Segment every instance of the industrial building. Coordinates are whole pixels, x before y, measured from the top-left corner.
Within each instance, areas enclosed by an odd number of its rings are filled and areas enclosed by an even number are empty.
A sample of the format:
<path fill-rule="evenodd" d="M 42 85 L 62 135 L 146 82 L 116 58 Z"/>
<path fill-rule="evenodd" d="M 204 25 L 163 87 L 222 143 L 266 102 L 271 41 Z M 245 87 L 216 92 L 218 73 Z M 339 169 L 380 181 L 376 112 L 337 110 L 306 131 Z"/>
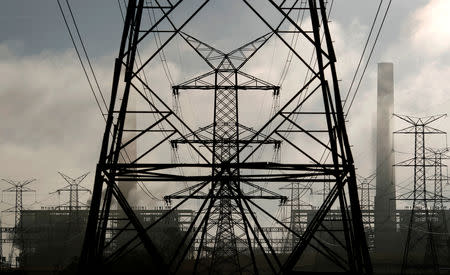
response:
<path fill-rule="evenodd" d="M 74 269 L 79 257 L 89 211 L 86 208 L 74 210 L 67 207 L 48 207 L 37 210 L 24 210 L 21 214 L 21 223 L 22 231 L 15 234 L 16 244 L 20 250 L 20 255 L 17 260 L 20 267 L 29 271 L 42 272 L 46 271 L 48 272 L 61 271 L 70 266 Z M 187 227 L 192 222 L 193 211 L 189 210 L 181 210 L 173 212 L 169 220 L 165 223 L 149 230 L 151 235 L 157 239 L 157 245 L 170 254 L 171 249 L 173 249 L 173 242 L 180 238 L 181 234 L 186 231 Z M 135 208 L 137 215 L 144 225 L 149 225 L 162 215 L 168 210 L 160 209 L 146 209 L 144 206 Z M 110 214 L 116 217 L 116 224 L 110 224 L 108 230 L 108 236 L 117 228 L 117 224 L 121 222 L 119 218 L 121 214 L 119 211 L 114 211 Z M 111 237 L 106 239 L 111 242 L 112 247 L 120 246 L 122 240 L 111 240 Z"/>

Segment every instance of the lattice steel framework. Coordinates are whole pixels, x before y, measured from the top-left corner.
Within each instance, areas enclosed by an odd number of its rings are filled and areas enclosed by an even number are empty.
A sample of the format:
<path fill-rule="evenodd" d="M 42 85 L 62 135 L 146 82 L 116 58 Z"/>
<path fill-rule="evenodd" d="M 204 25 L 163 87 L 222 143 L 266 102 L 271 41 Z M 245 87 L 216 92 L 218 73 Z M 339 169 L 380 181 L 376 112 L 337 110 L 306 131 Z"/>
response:
<path fill-rule="evenodd" d="M 13 264 L 13 254 L 16 245 L 24 245 L 24 230 L 23 225 L 21 221 L 21 217 L 23 209 L 23 192 L 36 192 L 27 186 L 37 179 L 32 179 L 19 181 L 4 179 L 1 180 L 11 185 L 12 187 L 3 190 L 2 192 L 10 192 L 15 193 L 15 202 L 14 206 L 2 211 L 5 212 L 13 212 L 15 217 L 14 224 L 14 228 L 12 228 L 12 237 L 6 241 L 12 242 L 12 246 L 8 258 L 9 264 Z M 16 259 L 16 265 L 18 265 L 17 258 Z"/>
<path fill-rule="evenodd" d="M 109 112 L 96 174 L 91 205 L 80 265 L 81 272 L 93 272 L 110 268 L 120 259 L 138 247 L 143 247 L 149 255 L 153 270 L 159 274 L 198 272 L 204 268 L 211 273 L 219 272 L 212 267 L 218 260 L 223 267 L 237 265 L 228 269 L 237 272 L 251 272 L 258 274 L 265 270 L 275 273 L 288 274 L 297 269 L 309 249 L 315 250 L 331 264 L 322 266 L 352 273 L 372 273 L 361 215 L 353 160 L 346 131 L 335 64 L 336 58 L 328 25 L 325 2 L 321 0 L 297 1 L 290 2 L 267 0 L 267 4 L 277 16 L 271 18 L 262 15 L 260 5 L 241 0 L 270 32 L 234 52 L 224 54 L 181 31 L 195 17 L 201 17 L 199 12 L 209 1 L 196 1 L 191 5 L 182 5 L 185 1 L 153 1 L 157 4 L 145 5 L 143 0 L 129 0 L 119 53 L 115 65 Z M 152 87 L 144 77 L 145 70 L 154 70 L 155 58 L 178 34 L 209 63 L 214 72 L 174 87 L 175 92 L 187 88 L 215 90 L 213 126 L 206 131 L 192 129 L 191 125 L 170 108 L 162 95 L 163 90 Z M 239 124 L 237 91 L 248 89 L 279 91 L 277 87 L 242 72 L 240 67 L 271 37 L 279 39 L 312 76 L 295 91 L 291 92 L 282 107 L 255 130 Z M 331 183 L 329 193 L 301 236 L 272 215 L 265 205 L 257 202 L 261 199 L 284 199 L 273 191 L 261 187 L 261 183 L 273 184 L 290 182 Z M 149 187 L 157 183 L 190 183 L 189 187 L 169 196 L 171 200 L 178 200 L 172 209 L 145 228 L 118 187 L 119 181 L 141 181 Z M 200 199 L 201 204 L 173 255 L 165 257 L 147 232 L 166 218 L 170 213 L 193 199 Z M 283 259 L 276 253 L 255 212 L 272 220 L 299 240 L 289 255 Z M 167 163 L 159 161 L 163 151 L 178 143 L 183 143 L 198 156 L 198 162 Z M 280 139 L 292 155 L 290 159 L 276 161 L 252 161 L 252 156 L 267 146 L 273 146 Z M 109 213 L 113 200 L 124 213 L 125 225 L 106 243 L 105 236 L 109 223 Z M 137 134 L 129 140 L 123 140 L 125 118 L 129 112 L 149 116 L 143 129 L 134 130 Z M 131 144 L 144 139 L 154 142 L 128 163 L 119 163 L 120 154 Z M 307 62 L 300 52 L 287 43 L 287 36 L 297 34 L 306 51 L 313 52 L 317 61 L 315 66 Z M 205 253 L 204 236 L 208 236 L 211 226 L 215 227 L 215 248 L 235 250 L 227 254 Z M 325 221 L 332 207 L 338 209 L 340 230 L 329 230 Z M 311 23 L 307 28 L 299 25 L 294 18 L 293 12 L 303 10 L 310 14 Z M 135 236 L 112 251 L 111 242 L 124 232 L 135 231 Z M 127 104 L 131 95 L 137 96 L 148 108 L 132 110 Z M 157 37 L 161 37 L 154 51 L 138 51 Z M 318 229 L 337 244 L 331 246 L 316 236 Z M 148 22 L 143 16 L 144 9 L 156 13 L 155 20 Z M 230 236 L 237 243 L 224 246 L 220 236 Z M 196 244 L 198 249 L 192 258 L 186 257 Z M 247 129 L 247 138 L 239 137 L 242 129 Z M 331 156 L 325 160 L 320 157 L 324 154 Z"/>
<path fill-rule="evenodd" d="M 434 172 L 429 179 L 434 182 L 434 193 L 433 210 L 440 210 L 444 209 L 444 203 L 446 199 L 443 194 L 443 185 L 448 185 L 449 183 L 447 173 L 442 170 L 448 168 L 442 161 L 450 158 L 447 153 L 448 153 L 448 148 L 442 148 L 438 149 L 432 148 L 426 148 L 427 152 L 429 156 L 433 161 L 434 165 Z"/>
<path fill-rule="evenodd" d="M 2 192 L 11 192 L 15 193 L 15 202 L 14 206 L 8 209 L 4 210 L 4 212 L 13 212 L 15 217 L 15 221 L 14 223 L 16 228 L 20 226 L 21 226 L 20 220 L 21 216 L 21 213 L 23 209 L 23 193 L 26 192 L 34 192 L 36 191 L 26 186 L 28 185 L 35 181 L 35 179 L 31 179 L 22 181 L 15 181 L 13 180 L 1 179 L 5 182 L 11 185 L 12 187 L 3 190 Z"/>
<path fill-rule="evenodd" d="M 375 244 L 375 237 L 374 228 L 375 224 L 374 209 L 374 199 L 373 192 L 375 188 L 371 183 L 375 178 L 377 174 L 373 174 L 373 175 L 366 177 L 359 176 L 358 178 L 361 202 L 361 206 L 363 223 L 365 228 L 368 242 L 369 249 L 373 249 Z"/>
<path fill-rule="evenodd" d="M 260 134 L 257 138 L 251 141 L 247 132 L 253 136 L 255 131 L 239 123 L 238 106 L 239 99 L 238 92 L 244 90 L 273 90 L 274 95 L 279 93 L 279 87 L 251 75 L 244 73 L 241 69 L 244 65 L 268 40 L 273 35 L 270 33 L 262 36 L 228 53 L 223 52 L 185 33 L 181 33 L 183 38 L 200 56 L 212 70 L 211 71 L 172 87 L 174 94 L 178 95 L 181 90 L 214 90 L 214 116 L 213 123 L 205 127 L 201 127 L 196 133 L 201 139 L 192 138 L 188 139 L 191 144 L 199 144 L 212 147 L 214 153 L 212 163 L 239 163 L 239 157 L 237 153 L 243 145 L 249 142 L 256 144 L 274 144 L 275 148 L 279 148 L 281 142 Z M 217 199 L 216 206 L 212 202 L 208 208 L 210 221 L 205 221 L 205 228 L 210 224 L 208 231 L 212 231 L 211 225 L 215 226 L 215 235 L 212 241 L 211 263 L 209 265 L 213 274 L 220 273 L 240 273 L 246 270 L 240 267 L 239 254 L 249 252 L 238 248 L 238 243 L 243 241 L 237 236 L 246 235 L 249 241 L 247 225 L 240 216 L 239 206 L 231 199 L 240 196 L 234 189 L 241 189 L 239 181 L 222 180 L 211 184 L 216 187 L 212 195 Z M 282 201 L 287 200 L 282 196 L 274 193 L 259 186 L 252 185 L 252 193 L 258 190 L 261 194 L 265 193 L 265 198 L 278 199 Z M 181 195 L 189 189 L 165 197 L 166 200 L 189 198 L 189 194 Z M 239 169 L 235 168 L 221 173 L 225 177 L 234 177 L 239 176 Z M 172 146 L 176 147 L 180 144 L 187 143 L 182 139 L 171 140 Z M 205 239 L 206 230 L 199 241 L 207 247 L 211 245 Z M 235 231 L 243 228 L 244 232 L 239 234 Z M 211 173 L 215 175 L 218 171 L 212 169 Z M 206 195 L 199 199 L 209 199 Z M 197 254 L 204 248 L 199 247 Z M 247 245 L 251 246 L 251 241 Z"/>
<path fill-rule="evenodd" d="M 433 219 L 435 219 L 434 211 L 432 211 L 435 194 L 430 189 L 426 174 L 427 169 L 435 167 L 434 158 L 427 157 L 425 139 L 426 135 L 435 134 L 445 134 L 445 132 L 434 128 L 428 125 L 445 116 L 441 115 L 418 118 L 402 115 L 393 114 L 397 117 L 411 125 L 393 133 L 398 134 L 414 134 L 414 157 L 397 163 L 396 166 L 405 167 L 414 167 L 414 172 L 413 191 L 401 195 L 396 200 L 401 200 L 412 201 L 411 213 L 408 225 L 408 230 L 404 250 L 401 270 L 401 274 L 416 273 L 418 269 L 422 272 L 428 272 L 432 271 L 436 274 L 440 273 L 435 237 L 433 233 Z M 422 259 L 417 255 L 423 255 Z"/>
<path fill-rule="evenodd" d="M 58 172 L 63 179 L 68 183 L 68 185 L 55 191 L 54 193 L 68 192 L 69 194 L 69 201 L 61 206 L 67 206 L 69 209 L 69 211 L 76 211 L 80 209 L 82 207 L 83 203 L 80 202 L 79 196 L 80 192 L 91 192 L 90 190 L 80 185 L 85 178 L 90 173 L 88 172 L 76 178 L 72 178 L 60 172 Z"/>
<path fill-rule="evenodd" d="M 311 186 L 306 186 L 305 183 L 293 182 L 279 189 L 284 190 L 289 190 L 289 194 L 290 193 L 288 202 L 286 204 L 290 211 L 289 224 L 290 229 L 298 233 L 299 234 L 303 234 L 307 226 L 308 222 L 308 218 L 307 213 L 303 210 L 311 210 L 315 207 L 311 204 L 306 202 L 304 197 L 311 196 L 313 195 L 313 190 Z M 284 234 L 284 251 L 291 251 L 298 241 L 298 237 L 291 234 Z"/>
<path fill-rule="evenodd" d="M 433 161 L 434 167 L 434 173 L 427 179 L 434 183 L 432 214 L 437 218 L 433 220 L 433 232 L 436 232 L 435 240 L 438 259 L 439 268 L 448 268 L 450 265 L 450 239 L 448 236 L 448 228 L 446 211 L 444 203 L 448 203 L 449 199 L 443 195 L 443 190 L 444 186 L 448 186 L 448 176 L 446 171 L 447 167 L 442 161 L 449 159 L 448 152 L 448 148 L 427 148 L 427 153 Z"/>

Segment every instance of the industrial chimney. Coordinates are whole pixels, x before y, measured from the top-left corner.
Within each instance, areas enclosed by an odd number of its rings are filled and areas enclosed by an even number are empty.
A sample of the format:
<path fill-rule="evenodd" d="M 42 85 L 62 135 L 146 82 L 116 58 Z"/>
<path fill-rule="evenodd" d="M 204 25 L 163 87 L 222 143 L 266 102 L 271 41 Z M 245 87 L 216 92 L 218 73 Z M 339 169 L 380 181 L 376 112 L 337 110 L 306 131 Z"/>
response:
<path fill-rule="evenodd" d="M 375 250 L 378 255 L 383 254 L 389 254 L 389 250 L 392 250 L 392 240 L 395 230 L 395 216 L 396 204 L 395 200 L 396 194 L 394 180 L 395 182 L 394 167 L 393 132 L 392 124 L 394 109 L 394 91 L 393 68 L 393 63 L 378 63 L 378 70 L 377 93 L 377 140 L 376 163 L 376 191 L 374 211 L 375 221 Z"/>

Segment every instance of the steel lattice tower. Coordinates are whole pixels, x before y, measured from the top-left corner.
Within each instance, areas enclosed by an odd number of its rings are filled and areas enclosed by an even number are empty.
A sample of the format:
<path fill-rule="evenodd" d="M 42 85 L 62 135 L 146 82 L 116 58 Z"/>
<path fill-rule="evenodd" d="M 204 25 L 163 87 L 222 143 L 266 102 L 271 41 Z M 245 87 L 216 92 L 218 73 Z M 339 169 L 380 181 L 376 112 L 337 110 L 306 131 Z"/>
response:
<path fill-rule="evenodd" d="M 448 238 L 448 230 L 447 217 L 445 213 L 445 209 L 444 202 L 449 202 L 448 198 L 444 197 L 443 190 L 443 185 L 448 185 L 448 178 L 447 174 L 444 174 L 443 168 L 448 168 L 442 161 L 450 158 L 447 154 L 448 152 L 448 148 L 435 149 L 427 148 L 428 153 L 430 154 L 429 158 L 433 160 L 434 172 L 428 179 L 434 183 L 433 203 L 432 212 L 434 217 L 437 217 L 433 221 L 433 231 L 438 233 L 435 238 L 436 242 L 436 247 L 439 267 L 447 268 L 450 264 L 450 238 Z"/>
<path fill-rule="evenodd" d="M 23 209 L 23 192 L 35 192 L 35 190 L 31 189 L 26 185 L 28 185 L 35 181 L 35 179 L 24 180 L 22 181 L 17 181 L 2 179 L 5 182 L 11 185 L 12 187 L 3 190 L 2 192 L 11 192 L 15 193 L 15 205 L 8 209 L 4 210 L 4 212 L 13 212 L 15 217 L 14 224 L 13 235 L 12 239 L 13 241 L 13 245 L 11 248 L 8 261 L 11 265 L 13 261 L 12 257 L 14 250 L 14 245 L 18 244 L 23 246 L 25 244 L 24 237 L 23 233 L 24 233 L 23 225 L 21 221 L 21 217 Z M 28 255 L 21 255 L 21 257 L 25 257 Z"/>
<path fill-rule="evenodd" d="M 372 175 L 367 177 L 359 177 L 359 186 L 361 202 L 362 217 L 367 236 L 369 248 L 373 249 L 375 244 L 374 225 L 375 220 L 374 213 L 374 197 L 371 193 L 371 189 L 373 192 L 376 188 L 370 184 L 375 178 L 377 174 Z"/>
<path fill-rule="evenodd" d="M 218 153 L 213 155 L 213 163 L 239 163 L 239 156 L 233 158 L 247 139 L 242 136 L 246 132 L 254 132 L 249 128 L 240 124 L 238 118 L 238 91 L 243 90 L 273 90 L 274 95 L 279 93 L 279 87 L 240 71 L 243 66 L 265 43 L 271 37 L 271 33 L 264 35 L 228 53 L 223 52 L 189 35 L 182 33 L 183 38 L 213 70 L 178 85 L 173 86 L 173 90 L 176 95 L 182 90 L 214 90 L 214 119 L 212 124 L 199 129 L 196 134 L 205 138 L 197 139 L 189 139 L 190 142 L 212 146 L 213 151 Z M 246 228 L 247 226 L 239 216 L 238 206 L 232 198 L 240 196 L 234 190 L 240 187 L 238 181 L 225 181 L 213 182 L 215 196 L 217 200 L 216 205 L 211 204 L 210 215 L 211 224 L 217 225 L 211 257 L 212 273 L 241 273 L 239 259 L 238 238 L 235 231 L 236 227 Z M 239 169 L 234 168 L 223 172 L 223 177 L 230 178 L 239 176 Z M 276 148 L 280 146 L 280 142 L 272 139 L 252 141 L 256 144 L 274 144 Z M 172 140 L 172 145 L 176 147 L 184 140 Z M 282 196 L 273 194 L 273 198 L 284 200 Z M 189 196 L 183 196 L 177 191 L 177 198 L 186 198 Z M 165 200 L 171 200 L 175 197 L 168 195 Z M 208 131 L 212 131 L 212 135 L 208 138 Z M 226 272 L 226 266 L 233 267 Z M 259 191 L 264 192 L 263 188 L 257 187 Z M 211 172 L 214 176 L 216 172 L 214 168 Z M 266 138 L 260 134 L 259 138 Z"/>
<path fill-rule="evenodd" d="M 426 170 L 435 166 L 434 159 L 427 156 L 425 139 L 426 135 L 435 134 L 445 134 L 445 132 L 434 128 L 428 125 L 445 116 L 446 115 L 442 115 L 418 118 L 402 115 L 394 115 L 411 125 L 395 132 L 397 134 L 414 134 L 414 157 L 396 164 L 396 166 L 410 167 L 414 168 L 413 191 L 402 195 L 397 199 L 402 200 L 412 200 L 411 214 L 409 219 L 407 237 L 404 249 L 401 273 L 406 274 L 418 269 L 424 272 L 429 271 L 439 274 L 439 268 L 438 257 L 435 238 L 433 234 L 433 215 L 432 204 L 436 195 L 429 190 L 428 179 L 426 175 Z M 422 255 L 421 251 L 425 251 L 424 257 L 421 259 L 416 255 Z M 419 264 L 420 260 L 424 261 Z"/>
<path fill-rule="evenodd" d="M 59 192 L 57 193 L 64 192 L 69 192 L 69 199 L 68 206 L 70 211 L 78 211 L 80 208 L 79 192 L 91 192 L 90 190 L 82 186 L 81 187 L 81 182 L 85 179 L 89 172 L 86 173 L 76 178 L 72 178 L 60 172 L 58 172 L 63 179 L 68 183 L 68 185 L 55 191 L 55 192 L 52 193 Z"/>
<path fill-rule="evenodd" d="M 80 272 L 94 272 L 112 269 L 115 263 L 139 247 L 148 253 L 152 271 L 158 274 L 168 274 L 184 272 L 196 273 L 205 268 L 210 273 L 219 273 L 214 265 L 223 266 L 222 272 L 252 272 L 259 275 L 264 269 L 272 273 L 289 274 L 299 268 L 305 254 L 310 250 L 316 251 L 331 264 L 320 267 L 361 274 L 372 272 L 361 215 L 354 165 L 346 130 L 335 64 L 336 58 L 328 25 L 325 1 L 317 0 L 286 2 L 266 1 L 279 17 L 265 18 L 257 4 L 241 1 L 269 32 L 233 52 L 225 54 L 183 32 L 184 27 L 194 18 L 201 19 L 200 11 L 210 0 L 198 1 L 191 5 L 182 5 L 183 0 L 173 1 L 156 1 L 152 4 L 145 4 L 143 0 L 129 0 L 118 57 L 115 63 L 111 97 L 99 161 L 96 172 L 90 211 L 80 263 Z M 271 38 L 279 39 L 311 76 L 288 96 L 283 106 L 255 129 L 240 123 L 237 91 L 246 89 L 279 91 L 279 88 L 243 72 L 242 66 Z M 180 36 L 209 64 L 213 71 L 171 88 L 177 93 L 182 89 L 214 90 L 214 116 L 212 124 L 193 131 L 190 123 L 177 114 L 166 101 L 162 90 L 146 80 L 145 73 L 155 69 L 155 59 L 174 38 Z M 262 187 L 260 183 L 267 183 L 270 188 L 277 184 L 291 182 L 330 183 L 330 191 L 301 236 L 276 218 L 258 201 L 286 199 L 271 190 Z M 156 184 L 189 183 L 188 187 L 165 197 L 170 201 L 176 201 L 170 210 L 148 225 L 143 224 L 118 186 L 124 181 L 140 181 L 150 187 Z M 200 204 L 190 225 L 177 244 L 172 255 L 166 256 L 157 242 L 148 232 L 191 200 L 199 200 Z M 257 216 L 257 211 L 299 239 L 287 257 L 281 257 L 276 253 Z M 162 151 L 183 143 L 197 156 L 197 160 L 172 163 L 161 161 Z M 251 157 L 266 147 L 278 144 L 288 147 L 293 156 L 290 160 L 267 160 L 253 161 Z M 128 140 L 124 138 L 126 116 L 131 113 L 146 117 L 143 129 L 133 129 L 137 134 Z M 110 208 L 115 203 L 124 216 L 123 228 L 117 228 L 109 240 L 105 239 L 110 223 Z M 119 158 L 129 145 L 141 140 L 153 141 L 127 163 L 120 163 Z M 297 34 L 300 42 L 313 54 L 317 61 L 315 66 L 305 61 L 304 53 L 297 50 L 288 43 L 286 35 Z M 330 230 L 326 220 L 332 207 L 338 209 L 340 227 Z M 307 27 L 300 26 L 294 18 L 293 12 L 306 11 L 312 23 Z M 111 242 L 133 231 L 135 236 L 113 248 Z M 142 109 L 142 104 L 134 109 L 127 103 L 133 95 L 146 105 L 146 109 Z M 331 246 L 316 236 L 318 231 L 337 243 Z M 149 43 L 156 43 L 154 50 L 149 52 L 143 47 Z M 156 15 L 149 21 L 143 16 L 146 10 Z M 207 247 L 211 239 L 215 239 L 212 255 Z M 325 160 L 321 159 L 322 154 L 331 156 Z"/>
<path fill-rule="evenodd" d="M 21 225 L 20 221 L 21 217 L 21 213 L 23 209 L 23 192 L 35 192 L 35 190 L 28 188 L 27 185 L 35 181 L 35 179 L 26 180 L 22 181 L 17 181 L 2 179 L 5 182 L 13 186 L 9 188 L 2 191 L 5 192 L 11 192 L 15 193 L 15 205 L 11 208 L 3 211 L 8 212 L 14 212 L 15 218 L 15 226 L 17 230 Z"/>
<path fill-rule="evenodd" d="M 430 178 L 430 180 L 434 181 L 434 195 L 433 210 L 440 210 L 444 209 L 444 202 L 445 198 L 443 195 L 443 184 L 448 185 L 448 176 L 444 173 L 443 168 L 447 166 L 443 162 L 444 159 L 449 159 L 449 156 L 447 154 L 448 148 L 439 149 L 427 148 L 427 150 L 430 155 L 429 157 L 434 160 L 434 174 Z"/>

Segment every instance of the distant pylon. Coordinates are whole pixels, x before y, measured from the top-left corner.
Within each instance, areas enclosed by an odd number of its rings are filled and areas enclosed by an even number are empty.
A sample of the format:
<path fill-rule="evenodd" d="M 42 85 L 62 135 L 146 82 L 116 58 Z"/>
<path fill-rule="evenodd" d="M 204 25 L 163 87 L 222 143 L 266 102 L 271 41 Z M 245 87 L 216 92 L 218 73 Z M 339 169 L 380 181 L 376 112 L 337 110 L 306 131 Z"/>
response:
<path fill-rule="evenodd" d="M 358 176 L 357 178 L 359 183 L 360 199 L 363 223 L 366 231 L 366 235 L 368 242 L 369 249 L 373 249 L 375 244 L 374 225 L 375 227 L 374 206 L 374 197 L 371 191 L 374 191 L 376 188 L 371 184 L 376 177 L 376 173 L 375 173 L 367 177 Z"/>
<path fill-rule="evenodd" d="M 447 153 L 449 152 L 448 148 L 442 148 L 438 149 L 430 148 L 426 148 L 429 154 L 429 158 L 433 160 L 434 164 L 434 173 L 429 178 L 434 184 L 434 193 L 433 210 L 439 210 L 444 209 L 444 200 L 446 200 L 443 194 L 443 186 L 449 183 L 448 177 L 443 170 L 446 166 L 442 161 L 450 158 Z"/>
<path fill-rule="evenodd" d="M 449 180 L 447 173 L 442 170 L 447 167 L 443 162 L 443 160 L 449 160 L 450 156 L 447 154 L 449 150 L 446 146 L 445 148 L 427 148 L 434 165 L 434 173 L 427 179 L 434 183 L 434 188 L 432 212 L 436 219 L 433 219 L 433 232 L 436 232 L 435 241 L 439 267 L 448 268 L 450 265 L 450 239 L 448 235 L 449 231 L 448 228 L 446 210 L 443 202 L 449 202 L 448 198 L 444 197 L 443 190 L 444 186 L 448 186 Z"/>
<path fill-rule="evenodd" d="M 68 184 L 62 188 L 59 189 L 52 193 L 70 192 L 69 193 L 69 201 L 67 202 L 69 210 L 72 211 L 74 210 L 77 211 L 80 209 L 80 204 L 84 204 L 79 201 L 79 193 L 82 192 L 87 192 L 91 193 L 91 190 L 88 189 L 82 186 L 81 187 L 81 182 L 85 179 L 89 172 L 86 173 L 76 178 L 72 178 L 60 172 L 58 172 L 61 176 Z"/>
<path fill-rule="evenodd" d="M 3 190 L 2 192 L 11 192 L 15 193 L 15 205 L 12 207 L 8 209 L 4 210 L 4 212 L 14 212 L 15 216 L 15 226 L 21 226 L 20 220 L 21 218 L 21 213 L 23 209 L 23 192 L 34 192 L 36 191 L 25 186 L 35 181 L 35 179 L 24 180 L 22 181 L 17 181 L 5 179 L 1 179 L 3 181 L 13 186 L 11 187 Z"/>
<path fill-rule="evenodd" d="M 213 156 L 213 163 L 229 162 L 234 163 L 240 161 L 232 159 L 246 141 L 246 137 L 255 134 L 254 130 L 241 124 L 238 118 L 238 93 L 243 90 L 270 90 L 275 94 L 279 94 L 279 87 L 245 73 L 241 69 L 268 40 L 274 34 L 268 33 L 228 53 L 223 52 L 185 33 L 181 33 L 183 38 L 198 54 L 212 70 L 199 76 L 172 87 L 175 95 L 184 90 L 209 90 L 214 93 L 214 116 L 213 123 L 196 131 L 197 135 L 204 138 L 189 138 L 187 142 L 202 144 L 211 146 L 215 152 Z M 246 242 L 237 236 L 248 234 L 247 226 L 241 217 L 238 203 L 232 199 L 239 196 L 233 188 L 236 184 L 248 185 L 244 182 L 240 183 L 230 180 L 224 180 L 216 183 L 215 197 L 218 202 L 210 204 L 209 213 L 210 219 L 208 227 L 216 225 L 214 241 L 211 255 L 210 272 L 214 274 L 221 272 L 226 273 L 240 273 L 245 271 L 244 265 L 240 263 L 239 256 L 241 252 L 238 247 L 239 243 Z M 275 148 L 279 148 L 281 141 L 259 135 L 261 139 L 251 142 L 255 144 L 273 144 Z M 240 169 L 232 169 L 224 173 L 231 177 L 238 175 Z M 172 140 L 172 146 L 185 143 L 185 139 Z M 285 199 L 277 194 L 265 194 L 275 199 Z M 261 187 L 251 186 L 254 191 L 264 192 Z M 188 194 L 181 195 L 178 191 L 177 198 L 189 198 Z M 238 233 L 239 228 L 244 228 L 244 232 Z M 200 238 L 200 242 L 206 236 L 206 232 Z M 214 83 L 209 82 L 214 75 Z M 166 196 L 165 199 L 171 199 L 171 196 Z M 227 266 L 232 268 L 226 272 Z M 216 173 L 214 168 L 211 173 Z"/>
<path fill-rule="evenodd" d="M 12 187 L 2 190 L 2 196 L 4 192 L 11 192 L 15 193 L 15 205 L 12 207 L 3 211 L 4 212 L 13 212 L 15 216 L 14 224 L 14 228 L 12 240 L 13 240 L 13 245 L 11 248 L 8 261 L 12 265 L 13 259 L 14 246 L 18 244 L 24 246 L 23 225 L 21 221 L 21 217 L 23 209 L 23 192 L 35 192 L 35 190 L 29 188 L 26 186 L 35 181 L 35 179 L 31 179 L 19 181 L 10 180 L 6 179 L 1 180 L 11 185 Z M 17 261 L 15 265 L 18 265 Z"/>
<path fill-rule="evenodd" d="M 403 115 L 399 115 L 393 114 L 410 125 L 393 133 L 398 134 L 413 134 L 415 142 L 414 145 L 414 157 L 397 163 L 396 166 L 410 167 L 414 167 L 414 181 L 413 190 L 398 197 L 397 200 L 401 200 L 412 201 L 411 213 L 408 225 L 408 230 L 406 242 L 404 248 L 403 258 L 401 270 L 401 274 L 407 274 L 411 272 L 415 274 L 418 270 L 422 272 L 433 272 L 438 275 L 440 273 L 435 238 L 433 231 L 432 215 L 433 213 L 431 204 L 433 203 L 435 195 L 429 190 L 427 182 L 426 170 L 434 166 L 433 158 L 426 157 L 426 136 L 432 134 L 445 134 L 445 132 L 434 128 L 429 125 L 446 115 L 438 115 L 420 118 Z"/>

